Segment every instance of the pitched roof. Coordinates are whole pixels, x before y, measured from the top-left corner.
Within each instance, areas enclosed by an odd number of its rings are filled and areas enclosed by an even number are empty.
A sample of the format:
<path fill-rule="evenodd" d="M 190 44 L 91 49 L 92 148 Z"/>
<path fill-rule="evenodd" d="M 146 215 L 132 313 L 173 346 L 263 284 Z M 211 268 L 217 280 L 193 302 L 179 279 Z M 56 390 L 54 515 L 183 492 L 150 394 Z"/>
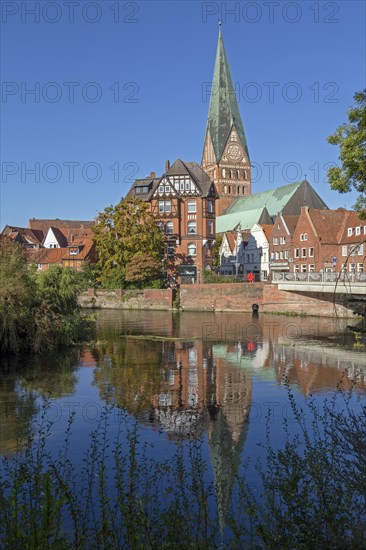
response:
<path fill-rule="evenodd" d="M 95 225 L 95 221 L 85 220 L 72 220 L 50 219 L 39 219 L 33 218 L 28 220 L 28 228 L 34 230 L 34 229 L 43 231 L 45 235 L 50 227 L 59 228 L 64 227 L 75 228 L 84 228 L 91 227 Z"/>
<path fill-rule="evenodd" d="M 366 227 L 366 219 L 360 219 L 359 215 L 360 213 L 356 211 L 348 211 L 348 216 L 346 217 L 342 232 L 340 236 L 340 242 L 345 244 L 355 242 L 361 242 L 365 241 L 366 237 L 365 231 L 362 227 Z M 348 228 L 354 228 L 362 226 L 361 227 L 360 235 L 356 235 L 354 230 L 352 236 L 348 236 Z"/>
<path fill-rule="evenodd" d="M 348 212 L 344 209 L 334 210 L 329 210 L 309 209 L 308 212 L 315 229 L 318 235 L 321 239 L 322 243 L 337 244 L 341 236 L 344 226 L 344 224 L 348 216 Z"/>
<path fill-rule="evenodd" d="M 16 240 L 22 244 L 26 244 L 30 243 L 36 245 L 40 245 L 43 240 L 43 232 L 39 230 L 32 229 L 6 225 L 2 231 L 2 234 L 9 236 L 12 240 Z"/>
<path fill-rule="evenodd" d="M 290 235 L 293 235 L 294 232 L 299 218 L 299 215 L 284 215 L 283 218 L 286 224 L 287 228 L 290 233 Z"/>
<path fill-rule="evenodd" d="M 232 229 L 240 222 L 242 228 L 248 228 L 259 221 L 254 214 L 265 207 L 273 222 L 278 212 L 282 211 L 284 215 L 299 215 L 301 211 L 301 207 L 306 205 L 312 208 L 321 209 L 325 209 L 328 207 L 306 180 L 304 181 L 286 185 L 258 193 L 242 197 L 235 200 L 224 215 L 217 218 L 217 232 L 223 232 Z"/>
<path fill-rule="evenodd" d="M 221 159 L 225 147 L 230 134 L 231 130 L 234 125 L 238 133 L 242 145 L 249 160 L 249 153 L 243 126 L 236 98 L 235 89 L 232 80 L 223 40 L 222 35 L 220 30 L 219 34 L 210 101 L 206 134 L 208 131 L 210 134 L 217 162 Z"/>
<path fill-rule="evenodd" d="M 133 196 L 137 197 L 145 201 L 149 201 L 152 197 L 164 176 L 170 177 L 168 176 L 186 175 L 191 177 L 201 192 L 203 197 L 207 196 L 214 185 L 212 181 L 204 170 L 195 162 L 182 161 L 181 159 L 177 159 L 162 177 L 152 178 L 151 177 L 135 180 L 127 194 L 126 197 Z M 141 192 L 136 193 L 136 188 L 140 188 Z M 177 192 L 178 196 L 180 193 L 178 190 Z"/>
<path fill-rule="evenodd" d="M 84 239 L 84 242 L 72 243 L 69 247 L 55 248 L 47 248 L 28 250 L 27 249 L 26 254 L 28 261 L 38 264 L 61 264 L 63 260 L 85 260 L 94 252 L 95 246 L 92 239 Z M 78 254 L 70 254 L 70 246 L 78 246 L 79 250 Z"/>
<path fill-rule="evenodd" d="M 259 224 L 261 227 L 268 241 L 269 241 L 271 233 L 273 228 L 273 224 Z"/>
<path fill-rule="evenodd" d="M 240 226 L 241 229 L 243 230 L 252 228 L 254 224 L 259 223 L 263 217 L 268 217 L 262 212 L 266 208 L 260 207 L 254 209 L 250 209 L 240 212 L 236 212 L 219 216 L 216 220 L 216 232 L 221 233 L 232 230 Z"/>

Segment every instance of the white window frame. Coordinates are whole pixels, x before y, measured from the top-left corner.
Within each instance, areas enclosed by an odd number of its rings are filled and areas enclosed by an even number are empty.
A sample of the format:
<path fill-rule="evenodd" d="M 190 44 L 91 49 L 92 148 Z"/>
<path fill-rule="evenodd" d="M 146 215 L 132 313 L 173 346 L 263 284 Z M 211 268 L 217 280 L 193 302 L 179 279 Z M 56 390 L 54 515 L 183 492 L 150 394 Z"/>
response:
<path fill-rule="evenodd" d="M 301 273 L 307 273 L 307 264 L 301 264 Z"/>
<path fill-rule="evenodd" d="M 306 233 L 304 233 L 303 238 L 304 241 L 307 241 L 308 239 L 308 234 Z"/>
<path fill-rule="evenodd" d="M 309 247 L 309 257 L 314 257 L 314 247 Z"/>
<path fill-rule="evenodd" d="M 165 233 L 170 235 L 171 234 L 175 233 L 174 232 L 173 222 L 170 221 L 166 223 L 165 229 Z"/>
<path fill-rule="evenodd" d="M 348 253 L 348 249 L 347 245 L 343 245 L 345 246 L 342 246 L 342 257 L 346 257 Z"/>
<path fill-rule="evenodd" d="M 361 235 L 361 227 L 359 226 L 355 228 L 355 235 L 357 236 Z"/>
<path fill-rule="evenodd" d="M 197 211 L 197 206 L 196 201 L 188 201 L 187 204 L 187 213 L 196 213 Z"/>
<path fill-rule="evenodd" d="M 197 222 L 195 221 L 188 221 L 187 226 L 187 234 L 197 234 Z"/>
<path fill-rule="evenodd" d="M 352 236 L 353 232 L 353 228 L 348 228 L 347 230 L 347 234 L 348 236 Z"/>
<path fill-rule="evenodd" d="M 301 258 L 306 258 L 307 256 L 307 250 L 306 248 L 302 248 L 301 251 Z"/>
<path fill-rule="evenodd" d="M 195 243 L 193 242 L 189 243 L 188 242 L 187 251 L 189 256 L 196 256 L 197 254 L 197 247 Z M 194 249 L 194 253 L 192 250 L 192 249 Z M 191 249 L 191 252 L 190 250 Z"/>

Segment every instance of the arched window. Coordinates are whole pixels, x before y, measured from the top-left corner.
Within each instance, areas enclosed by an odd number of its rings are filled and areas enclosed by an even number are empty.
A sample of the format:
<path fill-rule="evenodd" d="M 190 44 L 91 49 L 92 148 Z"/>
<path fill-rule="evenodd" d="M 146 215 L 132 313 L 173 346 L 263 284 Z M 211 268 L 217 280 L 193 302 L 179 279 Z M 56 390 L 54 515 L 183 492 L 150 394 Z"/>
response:
<path fill-rule="evenodd" d="M 244 174 L 242 175 L 244 175 L 244 179 L 247 179 L 247 175 L 246 170 L 244 170 Z"/>
<path fill-rule="evenodd" d="M 226 176 L 226 170 L 224 167 L 222 170 L 222 177 L 225 178 Z"/>
<path fill-rule="evenodd" d="M 197 232 L 197 225 L 196 221 L 189 221 L 188 224 L 188 233 L 191 234 L 196 234 Z"/>
<path fill-rule="evenodd" d="M 191 256 L 196 256 L 196 249 L 197 251 L 196 244 L 194 243 L 189 243 L 188 246 L 188 255 Z"/>
<path fill-rule="evenodd" d="M 245 186 L 242 186 L 242 193 L 245 194 Z"/>
<path fill-rule="evenodd" d="M 237 179 L 240 179 L 240 172 L 241 171 L 237 170 Z"/>
<path fill-rule="evenodd" d="M 228 186 L 226 185 L 224 185 L 224 193 L 227 193 L 228 191 Z"/>
<path fill-rule="evenodd" d="M 229 194 L 231 194 L 231 187 L 229 184 L 228 189 Z"/>
<path fill-rule="evenodd" d="M 237 194 L 240 194 L 240 188 L 241 187 L 237 186 Z"/>
<path fill-rule="evenodd" d="M 157 221 L 157 225 L 163 232 L 164 230 L 164 225 L 163 223 L 159 221 L 158 223 Z"/>
<path fill-rule="evenodd" d="M 230 179 L 233 179 L 234 178 L 233 174 L 233 170 L 230 170 Z"/>
<path fill-rule="evenodd" d="M 167 222 L 165 228 L 166 230 L 166 234 L 173 234 L 173 222 L 169 221 L 171 222 Z"/>

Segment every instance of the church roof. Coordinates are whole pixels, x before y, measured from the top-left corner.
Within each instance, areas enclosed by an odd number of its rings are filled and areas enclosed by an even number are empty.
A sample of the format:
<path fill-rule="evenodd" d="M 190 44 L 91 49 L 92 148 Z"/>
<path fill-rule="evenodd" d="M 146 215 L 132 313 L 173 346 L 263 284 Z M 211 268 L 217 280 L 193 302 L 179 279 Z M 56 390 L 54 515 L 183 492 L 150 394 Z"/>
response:
<path fill-rule="evenodd" d="M 242 122 L 238 106 L 234 87 L 231 76 L 222 36 L 220 30 L 219 35 L 214 71 L 207 126 L 207 130 L 210 134 L 217 162 L 221 159 L 225 147 L 231 130 L 234 125 L 238 133 L 242 145 L 249 161 L 249 154 Z"/>
<path fill-rule="evenodd" d="M 265 207 L 273 222 L 279 211 L 286 215 L 300 215 L 302 205 L 317 209 L 327 209 L 327 205 L 324 202 L 308 182 L 304 181 L 290 184 L 259 193 L 245 196 L 234 201 L 225 215 L 219 216 L 216 221 L 216 229 L 217 233 L 222 233 L 234 229 L 239 223 L 242 229 L 250 229 L 254 223 L 269 223 L 263 219 L 262 212 Z"/>

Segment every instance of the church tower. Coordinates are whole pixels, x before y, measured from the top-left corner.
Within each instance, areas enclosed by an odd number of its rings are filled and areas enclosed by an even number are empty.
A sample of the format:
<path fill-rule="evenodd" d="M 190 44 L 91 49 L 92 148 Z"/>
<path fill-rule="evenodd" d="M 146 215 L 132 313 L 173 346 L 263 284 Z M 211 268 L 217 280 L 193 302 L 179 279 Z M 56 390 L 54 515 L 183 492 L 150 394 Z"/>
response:
<path fill-rule="evenodd" d="M 220 25 L 218 44 L 212 86 L 207 126 L 202 159 L 202 167 L 214 182 L 220 198 L 216 202 L 216 215 L 222 215 L 236 198 L 246 195 L 251 194 L 251 176 L 250 159 L 243 126 L 227 59 L 222 36 Z"/>

